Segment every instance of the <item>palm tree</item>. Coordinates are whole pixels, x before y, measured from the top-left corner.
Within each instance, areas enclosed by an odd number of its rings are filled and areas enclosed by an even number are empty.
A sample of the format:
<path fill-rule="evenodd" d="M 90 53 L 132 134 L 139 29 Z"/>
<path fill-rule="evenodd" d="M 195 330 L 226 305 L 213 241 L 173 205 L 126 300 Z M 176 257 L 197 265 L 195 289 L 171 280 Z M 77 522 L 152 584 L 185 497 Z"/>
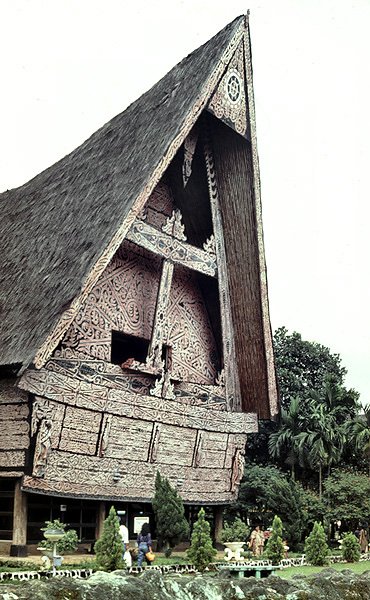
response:
<path fill-rule="evenodd" d="M 363 454 L 367 458 L 368 474 L 370 477 L 370 406 L 363 407 L 364 413 L 358 415 L 353 419 L 349 421 L 345 424 L 345 431 L 347 435 L 347 442 L 356 448 L 355 449 Z"/>
<path fill-rule="evenodd" d="M 299 461 L 299 446 L 297 437 L 302 430 L 302 425 L 300 415 L 300 400 L 297 398 L 292 399 L 288 410 L 282 409 L 281 414 L 280 429 L 276 432 L 271 434 L 269 438 L 268 445 L 270 456 L 274 459 L 285 459 L 284 462 L 290 466 L 292 479 L 295 479 L 295 466 Z"/>
<path fill-rule="evenodd" d="M 339 462 L 343 450 L 345 438 L 343 427 L 338 424 L 334 412 L 330 412 L 324 404 L 318 404 L 315 402 L 311 402 L 310 418 L 307 432 L 302 432 L 297 436 L 299 449 L 306 457 L 306 459 L 311 468 L 318 469 L 319 481 L 319 497 L 321 500 L 322 494 L 322 471 L 325 466 L 330 469 L 331 465 Z"/>

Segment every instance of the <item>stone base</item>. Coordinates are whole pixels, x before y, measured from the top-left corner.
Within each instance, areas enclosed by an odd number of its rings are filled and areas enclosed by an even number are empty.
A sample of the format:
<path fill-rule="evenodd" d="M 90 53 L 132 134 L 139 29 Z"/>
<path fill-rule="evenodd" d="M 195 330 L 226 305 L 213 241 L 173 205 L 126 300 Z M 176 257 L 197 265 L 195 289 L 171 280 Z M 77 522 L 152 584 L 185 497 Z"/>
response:
<path fill-rule="evenodd" d="M 16 545 L 12 544 L 10 547 L 10 556 L 13 557 L 26 557 L 28 556 L 28 552 L 27 545 Z"/>

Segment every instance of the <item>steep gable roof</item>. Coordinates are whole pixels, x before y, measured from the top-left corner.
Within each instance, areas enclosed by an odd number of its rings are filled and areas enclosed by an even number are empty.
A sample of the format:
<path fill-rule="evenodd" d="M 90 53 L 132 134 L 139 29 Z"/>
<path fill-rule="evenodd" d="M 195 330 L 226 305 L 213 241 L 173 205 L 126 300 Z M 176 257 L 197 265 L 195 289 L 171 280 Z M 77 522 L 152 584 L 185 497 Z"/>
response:
<path fill-rule="evenodd" d="M 1 194 L 0 254 L 1 258 L 0 291 L 0 364 L 22 363 L 25 367 L 34 360 L 35 355 L 62 315 L 66 322 L 74 310 L 73 303 L 83 288 L 93 283 L 123 239 L 133 210 L 139 210 L 211 95 L 244 30 L 246 18 L 238 17 L 210 40 L 183 60 L 145 94 L 95 133 L 77 149 L 21 187 Z"/>

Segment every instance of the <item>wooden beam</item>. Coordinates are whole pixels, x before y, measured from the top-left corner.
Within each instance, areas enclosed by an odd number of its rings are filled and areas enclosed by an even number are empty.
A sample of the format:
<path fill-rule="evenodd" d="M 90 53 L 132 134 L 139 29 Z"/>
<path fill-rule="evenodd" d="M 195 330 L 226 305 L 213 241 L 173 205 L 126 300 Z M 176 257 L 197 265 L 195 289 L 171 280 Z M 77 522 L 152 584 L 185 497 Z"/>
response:
<path fill-rule="evenodd" d="M 27 495 L 21 489 L 21 479 L 18 479 L 15 484 L 13 519 L 13 539 L 11 549 L 11 556 L 27 556 L 27 551 L 26 545 L 27 543 Z"/>
<path fill-rule="evenodd" d="M 185 267 L 213 277 L 217 276 L 216 256 L 212 253 L 201 249 L 186 242 L 175 238 L 165 232 L 161 231 L 137 218 L 127 234 L 126 238 L 149 251 L 172 261 Z"/>

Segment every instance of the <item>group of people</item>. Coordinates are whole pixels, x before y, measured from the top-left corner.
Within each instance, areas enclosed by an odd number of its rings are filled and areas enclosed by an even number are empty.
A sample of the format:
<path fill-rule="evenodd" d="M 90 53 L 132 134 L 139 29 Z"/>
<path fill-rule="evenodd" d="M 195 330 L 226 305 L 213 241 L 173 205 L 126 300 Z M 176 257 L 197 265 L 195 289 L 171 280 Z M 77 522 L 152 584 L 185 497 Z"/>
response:
<path fill-rule="evenodd" d="M 142 527 L 140 532 L 137 537 L 137 549 L 138 553 L 137 558 L 137 565 L 141 567 L 144 559 L 149 552 L 152 553 L 152 541 L 149 527 L 149 523 L 144 523 Z M 122 540 L 123 550 L 122 557 L 129 569 L 132 565 L 132 555 L 129 548 L 129 533 L 128 529 L 121 519 L 120 529 L 120 533 Z M 145 560 L 149 563 L 148 559 Z"/>

